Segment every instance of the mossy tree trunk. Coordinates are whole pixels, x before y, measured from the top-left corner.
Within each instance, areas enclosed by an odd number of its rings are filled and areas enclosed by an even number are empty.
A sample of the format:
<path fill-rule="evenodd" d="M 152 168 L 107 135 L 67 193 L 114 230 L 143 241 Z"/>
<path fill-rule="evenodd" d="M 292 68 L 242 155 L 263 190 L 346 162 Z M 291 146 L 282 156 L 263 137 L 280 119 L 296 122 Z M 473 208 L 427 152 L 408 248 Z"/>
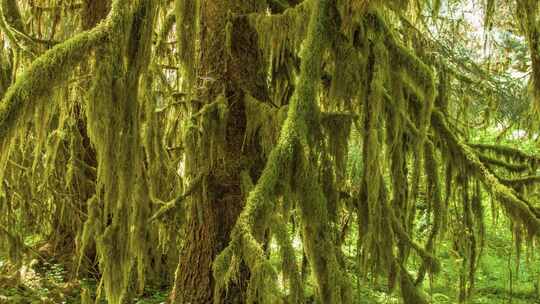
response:
<path fill-rule="evenodd" d="M 190 148 L 186 146 L 187 174 L 193 176 L 203 173 L 202 185 L 191 198 L 188 209 L 186 233 L 171 297 L 172 303 L 212 303 L 214 296 L 214 281 L 212 271 L 212 264 L 216 256 L 229 243 L 230 233 L 244 205 L 244 196 L 241 185 L 241 171 L 250 172 L 252 179 L 256 179 L 264 163 L 255 147 L 243 147 L 246 124 L 246 118 L 243 100 L 244 94 L 248 93 L 260 100 L 267 100 L 267 94 L 264 88 L 264 75 L 255 32 L 246 22 L 235 22 L 234 28 L 230 26 L 231 14 L 244 14 L 263 10 L 260 1 L 250 0 L 219 1 L 213 0 L 200 0 L 200 61 L 196 69 L 195 94 L 202 103 L 208 105 L 222 95 L 227 99 L 228 117 L 225 126 L 225 140 L 214 156 L 204 153 L 204 146 L 213 139 L 201 137 L 196 145 Z M 227 295 L 218 295 L 223 302 L 241 303 L 249 274 L 243 270 L 236 286 L 230 286 Z M 226 28 L 234 30 L 228 34 Z"/>

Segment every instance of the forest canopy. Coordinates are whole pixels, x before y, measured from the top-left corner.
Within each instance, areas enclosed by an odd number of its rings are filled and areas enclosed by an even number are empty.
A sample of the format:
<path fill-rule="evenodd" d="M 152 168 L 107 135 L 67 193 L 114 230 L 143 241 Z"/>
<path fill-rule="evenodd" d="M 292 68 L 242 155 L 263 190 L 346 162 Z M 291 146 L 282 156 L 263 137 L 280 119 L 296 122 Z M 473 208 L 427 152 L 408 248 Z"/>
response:
<path fill-rule="evenodd" d="M 0 0 L 0 303 L 214 303 L 406 303 L 535 303 L 540 300 L 540 259 L 538 252 L 540 229 L 540 132 L 540 1 L 529 0 Z"/>

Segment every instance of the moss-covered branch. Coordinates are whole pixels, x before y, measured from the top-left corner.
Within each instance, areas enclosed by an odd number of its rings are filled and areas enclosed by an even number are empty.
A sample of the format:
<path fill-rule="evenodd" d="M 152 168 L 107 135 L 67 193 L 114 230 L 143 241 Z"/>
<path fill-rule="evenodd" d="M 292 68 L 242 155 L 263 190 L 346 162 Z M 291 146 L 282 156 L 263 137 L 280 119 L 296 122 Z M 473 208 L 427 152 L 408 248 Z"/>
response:
<path fill-rule="evenodd" d="M 523 224 L 531 235 L 540 235 L 540 218 L 538 218 L 528 204 L 514 194 L 512 190 L 500 182 L 494 174 L 485 166 L 472 148 L 467 145 L 459 138 L 455 135 L 449 127 L 443 114 L 439 111 L 434 111 L 432 118 L 432 125 L 436 132 L 445 140 L 447 148 L 462 161 L 464 166 L 470 170 L 472 174 L 482 182 L 487 190 L 500 202 L 509 216 L 515 221 Z"/>
<path fill-rule="evenodd" d="M 477 153 L 478 157 L 480 161 L 487 165 L 490 165 L 499 167 L 511 172 L 521 173 L 526 172 L 529 168 L 530 167 L 526 164 L 516 164 L 508 162 L 480 153 Z"/>
<path fill-rule="evenodd" d="M 505 185 L 513 188 L 517 187 L 528 186 L 540 183 L 540 176 L 524 176 L 526 177 L 512 178 L 500 178 L 501 183 Z"/>
<path fill-rule="evenodd" d="M 535 155 L 529 154 L 519 149 L 503 145 L 488 144 L 476 143 L 469 143 L 468 145 L 475 149 L 484 152 L 491 152 L 499 156 L 507 158 L 521 162 L 529 163 L 531 162 L 536 163 L 540 163 L 540 157 Z"/>
<path fill-rule="evenodd" d="M 40 99 L 50 94 L 54 87 L 63 82 L 83 59 L 88 56 L 92 49 L 107 39 L 109 23 L 102 23 L 93 29 L 79 34 L 68 40 L 56 46 L 36 59 L 26 71 L 18 77 L 16 82 L 9 88 L 0 104 L 0 140 L 6 140 L 14 129 L 22 115 L 26 107 L 34 107 Z"/>
<path fill-rule="evenodd" d="M 148 221 L 151 222 L 158 219 L 162 217 L 166 214 L 172 211 L 176 208 L 178 208 L 180 203 L 181 203 L 189 196 L 200 186 L 204 174 L 199 174 L 191 183 L 186 189 L 183 194 L 168 202 L 164 203 L 162 207 L 157 211 L 152 216 Z M 156 200 L 158 199 L 153 199 Z"/>

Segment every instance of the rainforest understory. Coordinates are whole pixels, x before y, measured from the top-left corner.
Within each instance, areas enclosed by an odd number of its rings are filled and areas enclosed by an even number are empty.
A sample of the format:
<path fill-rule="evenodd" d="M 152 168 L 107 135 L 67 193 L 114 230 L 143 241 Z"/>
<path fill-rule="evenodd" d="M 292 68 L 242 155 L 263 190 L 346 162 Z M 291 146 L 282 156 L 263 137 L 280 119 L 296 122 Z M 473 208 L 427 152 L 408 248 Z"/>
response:
<path fill-rule="evenodd" d="M 533 0 L 0 0 L 0 303 L 111 303 L 232 304 L 472 303 L 540 303 L 540 1 Z"/>

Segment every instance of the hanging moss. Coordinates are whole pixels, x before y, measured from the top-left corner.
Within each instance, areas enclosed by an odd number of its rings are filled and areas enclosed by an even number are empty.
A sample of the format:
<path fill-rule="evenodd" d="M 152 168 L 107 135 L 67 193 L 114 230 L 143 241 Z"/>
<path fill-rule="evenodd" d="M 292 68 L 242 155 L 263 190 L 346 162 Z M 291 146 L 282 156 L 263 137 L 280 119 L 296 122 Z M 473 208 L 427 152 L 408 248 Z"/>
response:
<path fill-rule="evenodd" d="M 270 15 L 266 14 L 252 14 L 248 15 L 248 19 L 259 35 L 259 40 L 260 48 L 263 50 L 264 56 L 268 61 L 271 70 L 277 69 L 277 67 L 287 63 L 285 60 L 287 52 L 299 53 L 301 45 L 305 38 L 308 30 L 308 23 L 306 21 L 309 17 L 310 12 L 315 1 L 303 1 L 302 3 L 292 8 L 288 8 L 283 13 Z"/>
<path fill-rule="evenodd" d="M 148 0 L 140 0 L 129 5 L 122 1 L 113 2 L 111 20 L 111 44 L 103 46 L 97 54 L 97 75 L 90 93 L 87 107 L 88 133 L 96 149 L 98 161 L 97 190 L 98 198 L 104 202 L 102 217 L 103 232 L 96 240 L 104 289 L 110 303 L 121 303 L 126 300 L 133 264 L 137 262 L 139 289 L 144 287 L 148 235 L 146 229 L 147 219 L 150 215 L 148 189 L 142 174 L 141 150 L 139 148 L 139 90 L 139 80 L 148 65 L 153 25 L 155 18 L 155 8 Z"/>
<path fill-rule="evenodd" d="M 102 222 L 102 207 L 96 197 L 97 196 L 93 196 L 87 203 L 88 216 L 83 228 L 81 236 L 78 241 L 78 252 L 79 256 L 77 269 L 79 269 L 81 265 L 87 249 L 91 242 L 95 242 L 95 237 L 101 235 L 103 231 Z"/>
<path fill-rule="evenodd" d="M 349 136 L 350 135 L 352 122 L 355 117 L 344 113 L 324 113 L 321 118 L 321 123 L 327 139 L 329 152 L 335 161 L 337 184 L 341 183 L 344 174 L 347 161 Z"/>
<path fill-rule="evenodd" d="M 245 132 L 244 145 L 249 145 L 253 143 L 254 139 L 258 138 L 263 151 L 267 156 L 278 141 L 279 132 L 284 119 L 283 114 L 286 114 L 281 110 L 286 110 L 286 106 L 281 109 L 276 108 L 257 100 L 247 93 L 244 94 L 244 99 L 246 118 L 247 119 Z"/>
<path fill-rule="evenodd" d="M 315 102 L 318 82 L 321 74 L 320 64 L 324 47 L 327 41 L 325 27 L 329 4 L 325 1 L 315 2 L 310 20 L 308 33 L 301 56 L 302 60 L 300 76 L 288 110 L 288 114 L 275 147 L 270 154 L 267 163 L 259 180 L 248 197 L 246 205 L 239 217 L 232 233 L 232 241 L 214 263 L 214 270 L 225 269 L 224 265 L 232 259 L 231 251 L 240 255 L 254 274 L 254 278 L 258 278 L 260 273 L 269 276 L 273 273 L 267 269 L 260 244 L 252 235 L 255 225 L 269 216 L 270 207 L 275 197 L 276 188 L 290 169 L 290 164 L 294 157 L 304 158 L 300 152 L 300 142 L 306 147 L 313 147 L 320 135 L 318 120 L 319 114 Z M 314 198 L 305 200 L 302 209 L 304 221 L 311 224 L 304 226 L 305 241 L 310 243 L 308 251 L 312 266 L 316 268 L 315 273 L 320 300 L 326 303 L 338 303 L 349 302 L 345 280 L 338 275 L 339 268 L 329 235 L 330 231 L 320 226 L 327 221 L 320 218 L 326 211 L 324 196 L 314 173 L 306 170 L 310 167 L 302 166 L 303 170 L 296 173 L 299 178 L 297 184 L 303 194 Z M 275 288 L 272 282 L 257 280 L 255 288 L 260 295 L 270 294 Z M 215 271 L 218 288 L 226 285 L 224 274 L 227 271 Z"/>
<path fill-rule="evenodd" d="M 329 101 L 336 105 L 342 102 L 346 103 L 357 95 L 358 91 L 358 85 L 362 80 L 359 72 L 366 63 L 365 58 L 361 56 L 357 49 L 353 47 L 350 42 L 340 35 L 336 33 L 334 38 L 335 42 L 332 44 L 333 58 L 333 64 L 331 84 L 329 91 Z"/>
<path fill-rule="evenodd" d="M 279 215 L 275 215 L 272 220 L 276 224 L 272 225 L 273 231 L 280 248 L 282 258 L 284 278 L 289 282 L 289 293 L 287 303 L 298 303 L 296 304 L 304 303 L 304 296 L 303 285 L 297 263 L 295 251 L 286 228 L 287 226 L 283 218 Z"/>
<path fill-rule="evenodd" d="M 27 104 L 50 94 L 52 88 L 65 80 L 76 65 L 80 63 L 82 59 L 89 55 L 89 51 L 97 45 L 104 42 L 107 38 L 108 23 L 104 23 L 93 29 L 79 34 L 63 43 L 59 44 L 36 59 L 32 64 L 23 74 L 18 77 L 16 82 L 8 89 L 2 100 L 0 107 L 0 137 L 4 140 L 13 130 L 23 111 L 28 106 Z"/>
<path fill-rule="evenodd" d="M 87 205 L 88 217 L 78 241 L 82 255 L 96 242 L 102 277 L 99 290 L 104 289 L 109 303 L 130 302 L 135 283 L 139 293 L 149 278 L 167 273 L 151 263 L 162 263 L 161 249 L 174 260 L 184 214 L 183 202 L 190 195 L 212 194 L 209 187 L 212 174 L 224 154 L 229 106 L 241 99 L 245 113 L 245 148 L 254 145 L 268 161 L 260 178 L 254 186 L 250 176 L 260 172 L 242 172 L 242 192 L 248 199 L 231 237 L 231 242 L 214 262 L 215 302 L 221 301 L 231 282 L 243 279 L 244 264 L 251 271 L 247 290 L 247 302 L 257 303 L 303 302 L 305 279 L 300 276 L 287 221 L 292 218 L 294 229 L 300 227 L 303 249 L 302 277 L 312 269 L 315 296 L 320 303 L 351 303 L 350 280 L 341 248 L 346 231 L 340 223 L 340 212 L 355 210 L 339 191 L 349 192 L 355 202 L 358 221 L 358 266 L 360 276 L 369 274 L 375 281 L 386 276 L 390 290 L 399 283 L 405 303 L 428 303 L 418 286 L 425 274 L 438 272 L 435 248 L 457 203 L 467 203 L 454 220 L 462 216 L 466 227 L 475 234 L 461 243 L 465 280 L 473 281 L 484 231 L 481 180 L 487 192 L 500 201 L 515 222 L 516 243 L 520 244 L 525 229 L 537 234 L 540 211 L 527 198 L 537 180 L 531 171 L 536 170 L 537 157 L 465 144 L 450 125 L 440 120 L 449 118 L 450 96 L 456 93 L 444 73 L 435 74 L 406 25 L 403 8 L 418 10 L 421 1 L 305 1 L 293 8 L 295 1 L 271 7 L 274 14 L 228 15 L 224 30 L 226 54 L 235 48 L 233 24 L 243 17 L 254 27 L 269 67 L 265 67 L 271 102 L 254 99 L 247 91 L 228 90 L 200 108 L 196 96 L 199 32 L 199 1 L 177 0 L 174 14 L 163 14 L 155 39 L 155 53 L 151 53 L 153 1 L 116 1 L 111 17 L 100 26 L 106 33 L 91 46 L 76 49 L 97 52 L 81 74 L 91 72 L 93 79 L 86 106 L 88 131 L 92 147 L 87 147 L 83 118 L 78 125 L 69 120 L 77 115 L 45 104 L 46 99 L 71 103 L 76 97 L 37 98 L 32 109 L 10 114 L 9 106 L 0 106 L 8 114 L 0 117 L 0 126 L 9 125 L 1 159 L 7 182 L 22 189 L 4 189 L 0 211 L 14 210 L 25 213 L 25 221 L 39 220 L 38 230 L 56 211 L 63 224 L 70 214 L 64 194 L 47 192 L 44 185 L 56 189 L 67 184 L 67 196 L 79 190 L 79 181 L 84 180 L 92 194 L 94 178 L 97 174 L 97 190 Z M 350 144 L 364 148 L 362 168 L 354 166 L 354 174 L 363 174 L 361 185 L 343 178 Z M 424 207 L 428 222 L 425 248 L 412 234 L 417 206 Z M 414 283 L 407 269 L 409 253 L 419 257 L 418 279 Z M 26 105 L 27 98 L 52 96 L 48 87 L 39 92 L 22 91 L 19 105 Z M 282 265 L 276 270 L 268 257 L 274 248 L 265 244 L 273 236 Z M 84 149 L 96 149 L 97 168 L 81 159 Z M 17 60 L 6 55 L 5 75 L 17 73 Z M 178 44 L 167 48 L 167 39 L 176 20 Z M 350 140 L 351 123 L 364 132 L 363 140 Z M 27 202 L 37 196 L 44 206 L 30 208 Z M 446 163 L 446 180 L 440 180 L 438 165 Z M 79 69 L 74 61 L 66 69 L 54 68 L 61 73 Z M 174 68 L 176 50 L 180 52 L 180 73 Z M 53 80 L 53 86 L 64 85 L 67 75 Z M 0 80 L 0 97 L 5 93 L 1 83 L 10 83 L 10 76 Z M 469 176 L 472 188 L 466 188 L 462 175 Z M 168 10 L 170 3 L 161 3 L 154 8 Z M 10 214 L 0 225 L 7 225 L 15 219 Z M 13 131 L 26 120 L 25 131 Z M 13 40 L 25 41 L 14 31 Z M 34 113 L 47 110 L 42 119 Z M 32 144 L 20 144 L 27 138 L 32 138 Z M 39 184 L 23 181 L 40 178 Z M 363 119 L 363 126 L 358 126 L 357 115 Z M 437 93 L 434 78 L 440 78 Z M 21 239 L 25 233 L 11 233 Z M 85 213 L 79 205 L 74 212 Z M 278 286 L 282 274 L 284 287 Z M 434 99 L 437 107 L 432 118 Z M 513 175 L 526 172 L 532 176 Z M 34 163 L 26 161 L 32 155 Z M 205 220 L 201 211 L 199 221 Z"/>
<path fill-rule="evenodd" d="M 478 240 L 477 244 L 479 249 L 478 250 L 477 259 L 478 261 L 485 245 L 485 234 L 486 232 L 484 206 L 482 205 L 483 199 L 481 186 L 478 180 L 474 184 L 474 191 L 471 204 L 471 207 L 474 218 L 476 236 Z"/>
<path fill-rule="evenodd" d="M 452 150 L 452 153 L 460 158 L 477 178 L 482 181 L 487 191 L 496 197 L 507 212 L 509 216 L 518 222 L 523 223 L 530 233 L 535 235 L 540 233 L 540 220 L 532 211 L 528 203 L 516 197 L 514 193 L 500 182 L 483 164 L 473 150 L 461 141 L 449 128 L 442 113 L 435 111 L 431 121 L 437 133 L 446 141 L 447 148 Z"/>
<path fill-rule="evenodd" d="M 66 139 L 64 124 L 68 110 L 64 106 L 67 90 L 58 89 L 59 86 L 66 82 L 83 59 L 87 57 L 97 44 L 107 43 L 110 23 L 103 23 L 93 29 L 77 34 L 44 53 L 32 62 L 2 96 L 0 108 L 0 146 L 1 152 L 0 179 L 4 181 L 10 180 L 20 188 L 22 206 L 11 210 L 14 214 L 20 212 L 25 215 L 20 221 L 22 227 L 33 227 L 31 233 L 42 234 L 48 230 L 43 228 L 52 224 L 52 228 L 64 233 L 60 235 L 54 235 L 50 242 L 63 244 L 60 239 L 66 236 L 75 236 L 80 226 L 80 210 L 64 197 L 50 188 L 66 188 L 66 193 L 73 194 L 73 190 L 63 177 L 69 177 L 72 166 L 68 166 L 68 175 L 57 171 L 59 162 L 65 167 L 67 158 L 63 151 L 59 158 L 56 154 Z M 6 176 L 10 159 L 22 155 L 23 159 L 27 158 L 30 147 L 35 148 L 33 169 L 23 176 Z M 43 205 L 38 208 L 31 208 L 27 203 L 31 197 L 42 201 Z M 56 127 L 57 131 L 47 136 L 47 131 Z M 52 105 L 46 103 L 50 100 L 55 101 Z M 16 140 L 16 137 L 24 138 L 24 141 Z M 57 182 L 56 176 L 60 176 L 60 183 Z M 15 75 L 16 68 L 11 72 Z"/>
<path fill-rule="evenodd" d="M 327 303 L 351 303 L 351 296 L 350 283 L 347 277 L 342 271 L 338 261 L 334 246 L 335 242 L 332 238 L 332 228 L 329 224 L 327 206 L 327 200 L 317 179 L 315 172 L 310 173 L 309 169 L 305 171 L 295 179 L 301 182 L 299 185 L 300 203 L 300 211 L 302 216 L 303 240 L 305 251 L 311 265 L 318 289 L 318 295 L 322 302 Z M 302 166 L 307 166 L 305 158 L 302 162 Z"/>
<path fill-rule="evenodd" d="M 433 220 L 432 227 L 425 246 L 425 251 L 434 256 L 436 255 L 435 250 L 437 242 L 437 238 L 439 235 L 443 222 L 443 217 L 447 212 L 442 200 L 441 187 L 438 169 L 438 164 L 435 153 L 435 147 L 431 141 L 427 141 L 425 147 L 425 161 L 424 163 L 427 186 L 426 200 L 431 204 L 430 209 L 433 213 Z M 419 274 L 415 283 L 417 285 L 423 280 L 423 276 L 425 272 L 430 266 L 424 263 L 420 269 Z"/>
<path fill-rule="evenodd" d="M 380 162 L 382 159 L 380 156 L 380 147 L 379 142 L 380 140 L 379 131 L 381 127 L 380 121 L 382 112 L 382 94 L 384 87 L 384 83 L 388 77 L 386 49 L 380 40 L 374 44 L 373 50 L 374 62 L 370 87 L 369 90 L 370 94 L 367 97 L 367 107 L 365 113 L 365 125 L 367 137 L 364 144 L 367 148 L 365 159 L 366 169 L 366 179 L 376 183 L 380 180 L 377 178 L 381 173 L 381 167 Z M 378 202 L 379 186 L 375 186 L 369 183 L 369 186 L 374 186 L 372 190 L 368 190 L 368 202 L 372 207 Z M 370 199 L 370 192 L 372 193 L 374 199 Z"/>
<path fill-rule="evenodd" d="M 226 135 L 228 115 L 229 111 L 226 97 L 222 93 L 216 97 L 215 101 L 204 105 L 201 110 L 192 116 L 192 119 L 198 117 L 199 117 L 198 122 L 204 138 L 208 138 L 208 141 L 203 142 L 202 147 L 202 153 L 208 155 L 209 161 L 208 165 L 210 169 L 214 167 L 217 161 L 223 159 Z"/>
<path fill-rule="evenodd" d="M 540 109 L 540 34 L 540 29 L 538 23 L 538 2 L 533 0 L 521 0 L 516 1 L 517 7 L 518 20 L 520 21 L 521 28 L 525 34 L 527 40 L 531 61 L 532 73 L 530 79 L 530 89 L 533 102 L 532 107 L 537 114 Z"/>

